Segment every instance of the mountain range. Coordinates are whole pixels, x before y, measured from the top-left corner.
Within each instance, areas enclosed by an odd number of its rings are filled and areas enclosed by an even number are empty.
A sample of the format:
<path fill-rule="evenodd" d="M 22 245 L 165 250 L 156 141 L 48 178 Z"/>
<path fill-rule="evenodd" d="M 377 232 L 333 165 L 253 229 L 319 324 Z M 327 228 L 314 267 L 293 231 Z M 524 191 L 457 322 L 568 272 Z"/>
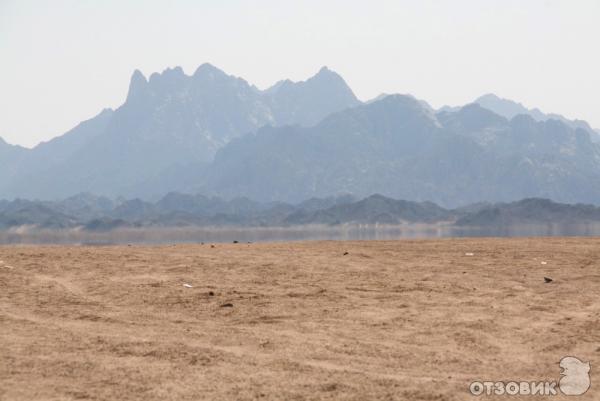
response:
<path fill-rule="evenodd" d="M 332 112 L 357 105 L 359 102 L 340 76 L 324 67 L 313 77 L 303 82 L 283 81 L 262 92 L 242 79 L 228 75 L 209 64 L 202 64 L 192 76 L 187 76 L 181 68 L 168 69 L 160 74 L 154 73 L 147 80 L 138 70 L 133 73 L 125 103 L 116 110 L 105 110 L 95 117 L 82 123 L 64 135 L 26 152 L 6 149 L 12 156 L 1 161 L 14 171 L 6 177 L 1 177 L 0 190 L 1 197 L 52 198 L 62 197 L 85 191 L 106 195 L 163 194 L 153 186 L 171 182 L 171 175 L 187 169 L 193 177 L 203 165 L 211 161 L 217 150 L 233 139 L 267 125 L 299 124 L 311 125 Z"/>
<path fill-rule="evenodd" d="M 443 208 L 432 202 L 418 202 L 392 199 L 378 194 L 358 200 L 351 196 L 314 198 L 295 204 L 279 202 L 256 202 L 244 197 L 230 200 L 196 194 L 169 193 L 154 203 L 137 199 L 113 199 L 86 194 L 81 194 L 59 201 L 32 201 L 26 200 L 0 201 L 0 230 L 19 230 L 24 227 L 51 229 L 73 229 L 91 231 L 109 231 L 122 228 L 233 226 L 240 227 L 288 227 L 312 225 L 336 226 L 341 224 L 364 225 L 441 224 L 446 227 L 498 228 L 525 225 L 586 225 L 600 223 L 600 207 L 581 204 L 572 205 L 558 203 L 545 199 L 531 198 L 509 203 L 480 203 L 453 209 Z"/>
<path fill-rule="evenodd" d="M 456 112 L 434 113 L 411 96 L 391 95 L 380 100 L 332 114 L 313 127 L 267 127 L 235 140 L 220 150 L 201 178 L 200 192 L 213 192 L 229 198 L 241 194 L 262 201 L 279 200 L 293 202 L 306 198 L 349 193 L 361 198 L 377 192 L 395 198 L 417 201 L 433 201 L 448 208 L 481 201 L 509 201 L 530 197 L 543 197 L 570 203 L 597 203 L 600 199 L 600 146 L 592 142 L 589 133 L 582 129 L 574 129 L 557 120 L 538 122 L 526 115 L 518 115 L 510 121 L 476 104 L 467 105 Z"/>
<path fill-rule="evenodd" d="M 267 89 L 262 90 L 209 64 L 203 64 L 189 77 L 178 67 L 145 77 L 139 70 L 133 73 L 125 103 L 116 110 L 107 109 L 61 136 L 30 149 L 10 145 L 0 140 L 0 198 L 61 199 L 83 192 L 114 198 L 121 197 L 156 200 L 171 192 L 199 193 L 229 199 L 248 197 L 263 203 L 276 202 L 297 203 L 305 199 L 347 195 L 363 198 L 375 193 L 416 202 L 431 201 L 448 208 L 484 201 L 507 202 L 529 197 L 541 197 L 569 203 L 600 203 L 600 146 L 596 141 L 598 134 L 585 122 L 543 113 L 493 95 L 486 95 L 463 107 L 435 110 L 422 101 L 408 95 L 383 95 L 369 102 L 361 102 L 338 74 L 324 67 L 315 75 L 303 82 L 281 81 Z"/>

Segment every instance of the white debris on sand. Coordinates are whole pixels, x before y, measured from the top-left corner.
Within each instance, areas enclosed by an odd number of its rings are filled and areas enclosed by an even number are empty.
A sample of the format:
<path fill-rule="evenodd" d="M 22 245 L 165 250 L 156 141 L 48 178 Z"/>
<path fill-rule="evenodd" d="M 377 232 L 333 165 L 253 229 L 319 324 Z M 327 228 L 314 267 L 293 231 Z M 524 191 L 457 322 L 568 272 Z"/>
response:
<path fill-rule="evenodd" d="M 187 283 L 185 283 L 184 282 L 183 287 L 189 288 L 193 288 L 193 286 Z"/>
<path fill-rule="evenodd" d="M 464 254 L 466 255 L 464 256 L 474 256 L 474 253 L 470 252 L 468 252 Z"/>

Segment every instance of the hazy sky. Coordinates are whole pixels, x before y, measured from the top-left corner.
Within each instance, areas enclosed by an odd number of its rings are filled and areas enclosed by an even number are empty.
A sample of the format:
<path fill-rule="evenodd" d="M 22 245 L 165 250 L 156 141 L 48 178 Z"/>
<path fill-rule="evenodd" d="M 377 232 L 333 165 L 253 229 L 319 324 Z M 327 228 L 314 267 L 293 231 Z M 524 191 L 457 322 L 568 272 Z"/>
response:
<path fill-rule="evenodd" d="M 306 0 L 298 1 L 270 0 L 159 1 L 93 0 L 53 1 L 0 0 L 0 136 L 9 142 L 29 146 L 61 134 L 107 107 L 117 108 L 124 101 L 131 73 L 138 67 L 145 75 L 179 65 L 190 75 L 202 63 L 209 62 L 229 73 L 243 78 L 263 89 L 280 79 L 304 80 L 325 65 L 341 74 L 361 99 L 368 99 L 382 93 L 410 93 L 436 106 L 464 104 L 485 93 L 491 92 L 549 112 L 558 112 L 570 118 L 587 119 L 595 128 L 600 126 L 600 0 L 369 0 Z"/>

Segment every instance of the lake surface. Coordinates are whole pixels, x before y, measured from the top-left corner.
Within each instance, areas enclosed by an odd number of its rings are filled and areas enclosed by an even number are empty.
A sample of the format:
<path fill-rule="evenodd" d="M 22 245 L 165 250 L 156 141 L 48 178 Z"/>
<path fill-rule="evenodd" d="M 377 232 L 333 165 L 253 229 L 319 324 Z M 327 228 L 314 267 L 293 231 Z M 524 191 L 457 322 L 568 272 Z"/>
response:
<path fill-rule="evenodd" d="M 317 240 L 381 240 L 458 237 L 531 237 L 554 236 L 600 236 L 600 223 L 588 223 L 586 224 L 558 224 L 516 225 L 500 227 L 458 227 L 446 224 L 421 225 L 423 224 L 390 226 L 382 225 L 360 225 L 354 224 L 331 226 L 261 227 L 193 227 L 171 228 L 123 229 L 105 232 L 93 232 L 76 229 L 64 230 L 40 230 L 29 228 L 22 228 L 0 232 L 0 244 L 71 244 L 94 245 L 124 244 L 131 243 L 142 244 L 231 242 L 236 241 L 241 243 L 250 242 L 294 241 Z"/>

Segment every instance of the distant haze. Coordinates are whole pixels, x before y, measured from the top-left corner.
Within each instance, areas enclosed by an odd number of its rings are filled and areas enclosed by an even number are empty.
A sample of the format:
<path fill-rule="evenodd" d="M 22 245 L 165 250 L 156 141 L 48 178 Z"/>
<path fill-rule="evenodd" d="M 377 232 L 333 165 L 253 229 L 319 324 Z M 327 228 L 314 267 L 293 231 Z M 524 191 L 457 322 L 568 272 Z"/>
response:
<path fill-rule="evenodd" d="M 49 2 L 21 0 L 1 0 L 0 8 L 0 136 L 10 143 L 31 146 L 61 134 L 107 107 L 117 107 L 124 101 L 132 72 L 138 68 L 146 75 L 179 65 L 190 75 L 200 63 L 209 62 L 262 88 L 282 79 L 304 80 L 325 64 L 339 72 L 363 101 L 382 93 L 410 93 L 436 106 L 465 104 L 488 92 L 521 102 L 526 106 L 585 120 L 599 128 L 600 54 L 597 49 L 600 36 L 600 2 L 596 0 L 557 0 L 353 1 L 344 0 L 288 2 L 276 1 L 108 1 L 60 0 Z"/>

